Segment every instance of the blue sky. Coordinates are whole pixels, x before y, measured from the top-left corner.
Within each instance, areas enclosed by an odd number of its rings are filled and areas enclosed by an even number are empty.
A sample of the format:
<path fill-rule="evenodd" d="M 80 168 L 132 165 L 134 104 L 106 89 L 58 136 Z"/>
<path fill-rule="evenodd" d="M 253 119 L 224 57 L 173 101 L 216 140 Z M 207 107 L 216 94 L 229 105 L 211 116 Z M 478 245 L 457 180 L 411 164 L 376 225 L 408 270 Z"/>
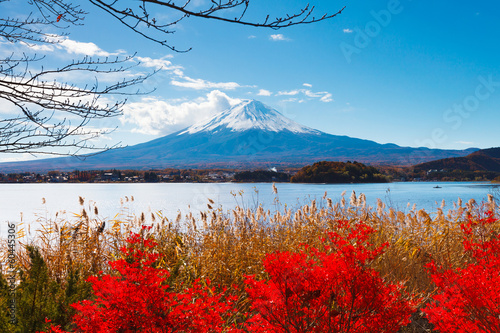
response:
<path fill-rule="evenodd" d="M 241 26 L 201 19 L 188 19 L 177 26 L 175 34 L 167 37 L 170 43 L 181 49 L 192 47 L 189 53 L 176 53 L 132 33 L 107 14 L 82 1 L 83 8 L 89 11 L 84 27 L 70 27 L 68 37 L 63 44 L 44 49 L 12 44 L 0 40 L 0 53 L 27 51 L 46 55 L 46 67 L 61 65 L 84 55 L 97 56 L 134 54 L 141 64 L 125 74 L 131 76 L 156 69 L 161 70 L 143 86 L 146 90 L 155 87 L 156 91 L 146 96 L 131 96 L 123 117 L 105 120 L 92 125 L 119 129 L 95 143 L 132 145 L 171 133 L 209 116 L 241 99 L 258 99 L 298 122 L 331 134 L 344 135 L 404 146 L 461 149 L 472 147 L 486 148 L 500 145 L 500 77 L 498 33 L 500 29 L 500 5 L 494 2 L 391 0 L 375 1 L 313 1 L 318 16 L 326 12 L 333 13 L 346 6 L 342 15 L 319 23 L 274 30 Z M 267 12 L 275 15 L 295 12 L 308 2 L 295 0 L 252 0 L 248 18 L 264 18 Z M 24 15 L 31 9 L 21 1 L 14 0 L 2 4 L 0 10 L 11 15 Z M 4 155 L 0 160 L 20 159 L 25 157 Z M 209 0 L 198 0 L 193 4 L 201 6 Z M 161 12 L 157 17 L 170 17 L 171 13 Z"/>

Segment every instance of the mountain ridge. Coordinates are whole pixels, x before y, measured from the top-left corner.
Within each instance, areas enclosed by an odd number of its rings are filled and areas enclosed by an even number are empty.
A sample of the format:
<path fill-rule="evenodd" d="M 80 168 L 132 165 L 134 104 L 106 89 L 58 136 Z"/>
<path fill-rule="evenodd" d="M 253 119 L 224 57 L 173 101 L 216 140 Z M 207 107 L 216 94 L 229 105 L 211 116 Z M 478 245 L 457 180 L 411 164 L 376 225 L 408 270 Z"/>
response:
<path fill-rule="evenodd" d="M 86 157 L 84 161 L 75 157 L 64 157 L 22 162 L 10 162 L 0 163 L 0 171 L 5 172 L 64 170 L 119 169 L 158 169 L 171 167 L 180 168 L 202 168 L 223 167 L 241 169 L 275 166 L 301 167 L 319 161 L 329 160 L 342 161 L 356 161 L 369 164 L 410 165 L 450 157 L 462 157 L 476 150 L 445 150 L 422 148 L 401 147 L 395 144 L 380 144 L 373 141 L 325 133 L 297 123 L 258 101 L 247 100 L 219 113 L 209 119 L 163 137 L 128 147 L 107 151 L 97 155 Z"/>
<path fill-rule="evenodd" d="M 463 157 L 446 158 L 415 165 L 415 169 L 420 170 L 451 170 L 474 171 L 487 171 L 500 172 L 500 147 L 495 147 L 493 148 L 483 149 L 473 152 L 470 154 Z"/>

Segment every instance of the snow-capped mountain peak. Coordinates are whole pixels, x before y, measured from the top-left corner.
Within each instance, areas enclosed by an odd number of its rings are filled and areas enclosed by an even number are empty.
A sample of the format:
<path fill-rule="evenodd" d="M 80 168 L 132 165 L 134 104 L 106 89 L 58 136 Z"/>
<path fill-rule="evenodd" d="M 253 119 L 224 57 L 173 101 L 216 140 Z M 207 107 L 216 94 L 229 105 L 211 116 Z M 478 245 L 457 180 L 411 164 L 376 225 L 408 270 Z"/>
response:
<path fill-rule="evenodd" d="M 281 114 L 277 111 L 256 100 L 246 100 L 222 112 L 205 121 L 195 124 L 178 134 L 178 135 L 187 134 L 193 134 L 201 132 L 216 132 L 223 129 L 228 129 L 233 132 L 238 131 L 244 131 L 254 129 L 276 132 L 287 131 L 294 133 L 321 134 L 321 132 L 299 124 Z"/>

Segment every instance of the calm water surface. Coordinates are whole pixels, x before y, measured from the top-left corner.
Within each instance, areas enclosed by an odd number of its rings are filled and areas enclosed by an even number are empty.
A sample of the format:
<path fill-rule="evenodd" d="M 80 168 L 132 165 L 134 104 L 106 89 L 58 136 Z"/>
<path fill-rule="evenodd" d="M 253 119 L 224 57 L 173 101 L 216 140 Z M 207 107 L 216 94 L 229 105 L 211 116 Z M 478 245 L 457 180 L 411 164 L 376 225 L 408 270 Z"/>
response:
<path fill-rule="evenodd" d="M 268 183 L 247 184 L 231 183 L 203 184 L 169 183 L 157 184 L 0 184 L 0 234 L 6 232 L 6 221 L 33 223 L 39 218 L 54 218 L 56 214 L 70 218 L 81 212 L 82 207 L 79 203 L 79 195 L 85 199 L 84 207 L 88 210 L 98 206 L 99 217 L 103 219 L 112 218 L 118 213 L 139 215 L 143 212 L 148 216 L 153 212 L 160 212 L 168 218 L 175 218 L 180 211 L 185 214 L 191 211 L 195 216 L 207 208 L 208 198 L 214 200 L 216 206 L 221 206 L 225 210 L 233 208 L 237 204 L 249 208 L 253 208 L 261 204 L 267 209 L 276 209 L 276 196 L 272 190 L 272 185 Z M 342 191 L 346 191 L 346 200 L 348 200 L 352 191 L 366 194 L 368 204 L 375 206 L 378 197 L 388 205 L 400 210 L 407 210 L 408 203 L 417 205 L 418 209 L 422 208 L 434 213 L 444 198 L 447 208 L 453 208 L 453 203 L 460 197 L 464 202 L 472 198 L 479 202 L 486 200 L 489 193 L 498 196 L 498 186 L 488 183 L 466 182 L 408 182 L 406 183 L 374 184 L 277 184 L 279 202 L 290 207 L 297 207 L 314 199 L 321 200 L 325 193 L 335 202 L 340 201 Z M 437 184 L 442 188 L 434 188 Z"/>

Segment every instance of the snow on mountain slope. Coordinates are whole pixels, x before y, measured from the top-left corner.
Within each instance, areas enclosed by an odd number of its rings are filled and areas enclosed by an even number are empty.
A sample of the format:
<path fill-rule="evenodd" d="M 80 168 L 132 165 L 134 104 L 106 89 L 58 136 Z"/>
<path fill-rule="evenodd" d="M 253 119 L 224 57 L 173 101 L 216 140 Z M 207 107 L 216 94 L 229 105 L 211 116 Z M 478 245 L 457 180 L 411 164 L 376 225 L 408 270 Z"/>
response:
<path fill-rule="evenodd" d="M 321 135 L 320 131 L 301 125 L 282 115 L 277 111 L 256 100 L 246 100 L 229 109 L 218 114 L 207 120 L 194 125 L 179 133 L 178 135 L 189 134 L 193 134 L 203 132 L 216 132 L 222 129 L 228 129 L 234 132 L 256 129 L 274 132 L 289 131 L 298 134 L 312 134 Z"/>

